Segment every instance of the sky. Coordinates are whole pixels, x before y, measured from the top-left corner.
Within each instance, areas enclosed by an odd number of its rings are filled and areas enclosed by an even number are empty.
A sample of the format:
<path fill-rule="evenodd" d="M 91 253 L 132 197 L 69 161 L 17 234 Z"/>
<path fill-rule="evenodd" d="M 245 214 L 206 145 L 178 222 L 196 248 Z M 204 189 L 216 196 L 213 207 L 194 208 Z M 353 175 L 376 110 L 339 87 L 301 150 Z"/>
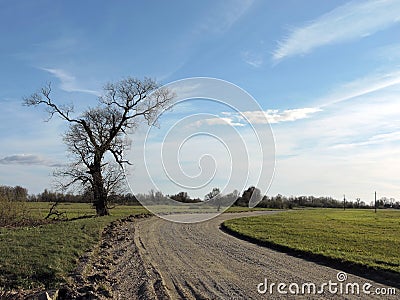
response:
<path fill-rule="evenodd" d="M 198 90 L 187 91 L 190 86 L 174 86 L 190 100 L 178 104 L 174 110 L 160 118 L 160 129 L 152 128 L 146 141 L 147 128 L 139 128 L 132 136 L 133 163 L 130 184 L 134 193 L 147 192 L 154 185 L 165 193 L 177 193 L 181 187 L 176 181 L 199 177 L 203 188 L 190 190 L 189 194 L 200 197 L 214 186 L 228 186 L 226 178 L 234 178 L 240 192 L 248 185 L 261 186 L 264 194 L 331 196 L 340 199 L 371 201 L 376 190 L 378 195 L 400 199 L 400 33 L 400 0 L 358 1 L 285 0 L 281 1 L 241 0 L 222 1 L 26 1 L 0 1 L 0 81 L 0 185 L 24 185 L 33 194 L 52 187 L 54 169 L 63 166 L 68 159 L 62 136 L 68 125 L 56 117 L 47 123 L 45 110 L 22 106 L 22 100 L 50 81 L 56 103 L 74 103 L 77 112 L 95 105 L 105 83 L 117 81 L 128 76 L 153 78 L 163 85 L 189 78 L 214 78 L 233 85 L 247 93 L 250 98 L 232 100 L 226 93 L 228 104 L 237 103 L 234 107 L 204 98 Z M 170 164 L 177 150 L 179 155 L 178 166 L 169 165 L 170 171 L 178 167 L 182 171 L 172 182 L 160 164 L 160 149 L 179 141 L 182 151 L 173 146 L 166 148 L 165 165 Z M 254 128 L 269 141 L 263 144 L 254 140 Z M 269 170 L 256 178 L 264 164 Z M 166 135 L 172 127 L 178 135 Z M 242 173 L 246 171 L 248 176 L 243 180 Z M 182 119 L 187 123 L 176 126 Z M 148 171 L 153 182 L 148 182 Z"/>

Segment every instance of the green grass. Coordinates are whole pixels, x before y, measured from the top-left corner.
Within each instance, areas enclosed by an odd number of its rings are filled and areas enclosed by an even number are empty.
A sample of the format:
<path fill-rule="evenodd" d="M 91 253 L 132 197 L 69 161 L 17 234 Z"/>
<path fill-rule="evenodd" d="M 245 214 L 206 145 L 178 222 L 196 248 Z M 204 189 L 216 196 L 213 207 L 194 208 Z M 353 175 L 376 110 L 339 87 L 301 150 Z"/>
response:
<path fill-rule="evenodd" d="M 88 203 L 59 203 L 56 209 L 60 212 L 65 212 L 68 219 L 78 218 L 85 216 L 95 216 L 95 211 L 92 204 Z M 29 215 L 34 218 L 42 219 L 48 214 L 49 210 L 53 203 L 43 202 L 27 202 L 26 205 L 29 211 Z M 110 210 L 111 215 L 123 217 L 131 214 L 146 213 L 147 211 L 146 209 L 140 206 L 128 206 L 120 205 Z"/>
<path fill-rule="evenodd" d="M 314 210 L 299 210 L 264 216 L 240 218 L 224 222 L 224 226 L 230 230 L 243 236 L 264 243 L 286 247 L 308 253 L 316 254 L 342 261 L 354 263 L 374 268 L 393 271 L 400 274 L 400 211 L 388 210 L 380 210 L 376 214 L 371 210 L 352 210 L 316 209 Z"/>
<path fill-rule="evenodd" d="M 268 211 L 277 210 L 279 209 L 269 208 L 261 208 L 257 207 L 253 208 L 244 207 L 236 206 L 231 206 L 233 207 L 229 207 L 224 213 L 238 213 L 243 212 L 260 211 Z"/>
<path fill-rule="evenodd" d="M 65 282 L 66 277 L 76 266 L 78 258 L 87 251 L 93 248 L 98 243 L 103 228 L 113 221 L 131 215 L 140 214 L 148 212 L 142 207 L 136 206 L 119 206 L 111 211 L 112 216 L 96 218 L 89 218 L 63 222 L 52 223 L 34 227 L 0 228 L 0 289 L 22 288 L 26 289 L 44 287 L 55 287 L 60 283 Z M 94 211 L 89 204 L 60 204 L 59 211 L 66 211 L 69 218 L 87 215 L 93 215 Z M 32 217 L 42 218 L 48 213 L 49 203 L 29 203 Z"/>

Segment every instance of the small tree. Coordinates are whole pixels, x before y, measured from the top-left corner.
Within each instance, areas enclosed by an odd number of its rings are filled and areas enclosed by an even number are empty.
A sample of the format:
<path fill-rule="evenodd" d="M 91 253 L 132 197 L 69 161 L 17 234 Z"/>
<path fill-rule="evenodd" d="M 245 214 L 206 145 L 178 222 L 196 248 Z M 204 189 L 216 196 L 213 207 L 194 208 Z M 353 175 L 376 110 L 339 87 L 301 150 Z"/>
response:
<path fill-rule="evenodd" d="M 23 224 L 26 217 L 27 209 L 26 205 L 27 195 L 27 191 L 25 188 L 18 186 L 14 187 L 6 186 L 0 186 L 0 227 L 5 226 L 15 225 L 19 225 Z"/>
<path fill-rule="evenodd" d="M 87 109 L 77 116 L 73 116 L 73 106 L 55 104 L 51 96 L 51 88 L 50 84 L 24 100 L 25 105 L 32 106 L 44 105 L 49 113 L 49 121 L 55 114 L 70 124 L 63 138 L 72 159 L 70 166 L 56 172 L 56 176 L 70 179 L 66 182 L 62 181 L 62 188 L 66 189 L 78 183 L 83 190 L 90 188 L 93 195 L 93 203 L 98 216 L 108 215 L 108 196 L 121 186 L 124 177 L 123 166 L 130 163 L 124 157 L 124 151 L 128 149 L 131 143 L 127 137 L 127 133 L 131 132 L 140 124 L 144 122 L 151 127 L 160 110 L 168 107 L 175 94 L 167 89 L 160 88 L 154 80 L 146 78 L 142 80 L 133 78 L 128 78 L 118 82 L 105 85 L 103 96 L 99 97 L 98 105 Z M 113 161 L 105 158 L 107 153 L 111 154 Z"/>

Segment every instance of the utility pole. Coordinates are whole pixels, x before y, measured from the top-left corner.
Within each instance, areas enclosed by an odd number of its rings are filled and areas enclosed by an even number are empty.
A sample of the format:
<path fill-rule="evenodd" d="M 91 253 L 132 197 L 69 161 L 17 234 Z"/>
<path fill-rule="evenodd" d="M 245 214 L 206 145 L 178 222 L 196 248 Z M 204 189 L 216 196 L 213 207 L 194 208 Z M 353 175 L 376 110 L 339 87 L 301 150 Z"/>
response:
<path fill-rule="evenodd" d="M 344 211 L 346 208 L 346 199 L 344 194 L 343 207 Z"/>
<path fill-rule="evenodd" d="M 375 202 L 374 206 L 375 210 L 375 214 L 377 211 L 377 194 L 375 190 Z"/>

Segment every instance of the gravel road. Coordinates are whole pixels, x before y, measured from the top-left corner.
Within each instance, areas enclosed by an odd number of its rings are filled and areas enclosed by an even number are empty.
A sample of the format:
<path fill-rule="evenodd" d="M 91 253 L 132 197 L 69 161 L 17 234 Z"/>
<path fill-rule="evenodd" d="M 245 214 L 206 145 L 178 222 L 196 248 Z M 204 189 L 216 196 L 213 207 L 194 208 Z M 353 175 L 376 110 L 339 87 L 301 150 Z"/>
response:
<path fill-rule="evenodd" d="M 155 289 L 163 289 L 156 292 L 163 298 L 184 299 L 325 299 L 399 299 L 399 295 L 387 297 L 375 295 L 367 295 L 361 290 L 359 296 L 340 294 L 332 295 L 325 285 L 325 294 L 302 296 L 294 296 L 289 293 L 289 284 L 294 291 L 297 283 L 301 290 L 302 283 L 315 283 L 318 288 L 324 283 L 338 283 L 337 274 L 340 270 L 335 269 L 285 254 L 238 239 L 223 232 L 219 229 L 219 225 L 225 220 L 245 216 L 269 213 L 274 212 L 254 212 L 237 214 L 231 213 L 223 214 L 211 220 L 199 223 L 189 224 L 175 223 L 156 217 L 140 220 L 135 223 L 134 241 L 140 256 L 149 270 L 156 270 L 162 281 Z M 367 290 L 374 294 L 376 288 L 386 287 L 368 279 L 349 274 L 344 284 L 358 282 L 361 289 L 365 283 L 373 285 Z M 258 293 L 257 286 L 266 280 L 270 288 L 271 283 L 283 283 L 288 286 L 282 288 L 289 294 L 281 294 L 277 290 L 277 286 L 273 286 L 272 294 L 268 291 L 264 294 Z M 260 286 L 261 290 L 265 288 L 265 284 Z"/>

